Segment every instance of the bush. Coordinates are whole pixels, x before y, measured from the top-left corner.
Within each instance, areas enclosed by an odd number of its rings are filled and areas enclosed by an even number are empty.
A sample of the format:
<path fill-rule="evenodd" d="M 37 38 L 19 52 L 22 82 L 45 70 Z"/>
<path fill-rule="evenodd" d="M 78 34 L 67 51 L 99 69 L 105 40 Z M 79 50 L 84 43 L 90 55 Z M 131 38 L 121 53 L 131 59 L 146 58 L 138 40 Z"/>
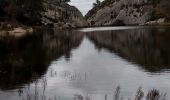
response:
<path fill-rule="evenodd" d="M 125 23 L 121 20 L 117 20 L 111 25 L 116 26 L 125 26 Z"/>
<path fill-rule="evenodd" d="M 43 3 L 42 5 L 43 0 L 0 0 L 0 10 L 3 10 L 1 11 L 5 13 L 2 14 L 8 18 L 9 21 L 9 19 L 14 20 L 18 20 L 22 22 L 33 21 L 32 23 L 36 23 L 36 22 L 39 18 L 40 17 L 40 13 L 43 9 Z M 2 15 L 1 12 L 0 14 Z"/>

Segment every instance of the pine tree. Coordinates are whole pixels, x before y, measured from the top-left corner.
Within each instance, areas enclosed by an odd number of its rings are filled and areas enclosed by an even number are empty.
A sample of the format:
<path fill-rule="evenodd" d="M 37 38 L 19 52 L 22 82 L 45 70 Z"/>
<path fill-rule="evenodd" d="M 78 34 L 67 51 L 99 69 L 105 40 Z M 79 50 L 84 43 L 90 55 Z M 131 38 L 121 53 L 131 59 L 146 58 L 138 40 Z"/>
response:
<path fill-rule="evenodd" d="M 101 1 L 100 0 L 96 0 L 95 4 L 94 2 L 93 5 L 95 7 L 100 6 L 101 5 Z"/>

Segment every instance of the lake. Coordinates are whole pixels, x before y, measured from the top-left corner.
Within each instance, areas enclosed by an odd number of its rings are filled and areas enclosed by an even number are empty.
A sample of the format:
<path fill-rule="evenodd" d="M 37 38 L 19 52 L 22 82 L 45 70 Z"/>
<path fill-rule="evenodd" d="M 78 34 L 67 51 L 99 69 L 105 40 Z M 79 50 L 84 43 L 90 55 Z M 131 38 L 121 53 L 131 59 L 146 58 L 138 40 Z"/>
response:
<path fill-rule="evenodd" d="M 141 88 L 145 97 L 149 91 L 156 88 L 161 93 L 166 94 L 166 99 L 170 98 L 170 27 L 98 27 L 96 28 L 87 28 L 72 30 L 65 30 L 37 29 L 34 34 L 30 34 L 21 38 L 17 38 L 11 37 L 7 38 L 1 37 L 0 40 L 0 99 L 3 100 L 113 100 L 117 98 L 114 96 L 119 96 L 120 100 L 134 100 L 137 92 Z"/>

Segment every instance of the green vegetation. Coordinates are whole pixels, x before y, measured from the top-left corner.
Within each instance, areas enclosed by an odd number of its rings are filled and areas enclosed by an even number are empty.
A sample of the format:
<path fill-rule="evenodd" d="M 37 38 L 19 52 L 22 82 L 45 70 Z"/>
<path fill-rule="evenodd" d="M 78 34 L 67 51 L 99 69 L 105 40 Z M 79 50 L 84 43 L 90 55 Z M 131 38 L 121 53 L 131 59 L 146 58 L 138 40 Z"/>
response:
<path fill-rule="evenodd" d="M 160 10 L 166 17 L 169 22 L 170 20 L 170 0 L 162 0 L 162 2 L 160 2 Z"/>
<path fill-rule="evenodd" d="M 0 3 L 0 8 L 1 14 L 0 12 L 0 17 L 4 17 L 7 19 L 5 20 L 12 21 L 16 21 L 16 20 L 22 23 L 30 25 L 28 24 L 36 24 L 38 23 L 35 23 L 39 21 L 40 13 L 43 9 L 42 2 L 44 0 L 1 0 Z"/>
<path fill-rule="evenodd" d="M 96 1 L 97 2 L 93 3 L 93 7 L 96 7 L 101 5 L 101 1 L 100 0 L 96 0 Z"/>
<path fill-rule="evenodd" d="M 71 1 L 69 0 L 0 0 L 0 19 L 2 21 L 1 19 L 5 19 L 5 21 L 13 22 L 15 22 L 13 23 L 18 22 L 25 25 L 41 25 L 42 12 L 46 10 L 45 9 L 43 6 L 43 2 L 47 2 L 46 1 L 54 3 L 53 2 L 59 3 L 59 4 L 63 2 L 66 3 Z"/>
<path fill-rule="evenodd" d="M 150 0 L 150 4 L 151 2 L 154 6 L 156 10 L 155 11 L 154 13 L 153 11 L 153 17 L 152 18 L 153 20 L 161 18 L 163 18 L 163 17 L 167 19 L 168 22 L 170 19 L 170 0 Z"/>

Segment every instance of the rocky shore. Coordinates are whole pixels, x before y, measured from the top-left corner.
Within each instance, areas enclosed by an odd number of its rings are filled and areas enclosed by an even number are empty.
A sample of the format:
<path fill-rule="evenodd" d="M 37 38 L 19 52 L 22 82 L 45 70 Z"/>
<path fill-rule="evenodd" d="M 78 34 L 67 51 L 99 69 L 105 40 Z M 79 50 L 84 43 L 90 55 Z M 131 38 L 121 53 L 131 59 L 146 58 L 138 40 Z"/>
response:
<path fill-rule="evenodd" d="M 88 25 L 87 22 L 81 13 L 76 7 L 72 6 L 69 5 L 67 0 L 44 0 L 32 1 L 28 2 L 31 4 L 28 4 L 26 0 L 22 2 L 19 1 L 17 2 L 5 1 L 0 1 L 0 36 L 11 36 L 20 37 L 26 34 L 31 33 L 34 31 L 33 27 L 44 27 L 48 28 L 65 29 L 70 29 L 74 28 L 85 27 Z M 20 4 L 23 4 L 23 6 L 20 6 Z M 34 6 L 38 6 L 33 9 Z M 25 9 L 24 7 L 25 5 Z"/>
<path fill-rule="evenodd" d="M 32 27 L 30 27 L 22 25 L 18 25 L 16 24 L 14 25 L 10 23 L 1 23 L 0 26 L 0 36 L 3 37 L 18 37 L 18 38 L 26 35 L 29 34 L 33 33 L 33 31 L 34 31 Z"/>

